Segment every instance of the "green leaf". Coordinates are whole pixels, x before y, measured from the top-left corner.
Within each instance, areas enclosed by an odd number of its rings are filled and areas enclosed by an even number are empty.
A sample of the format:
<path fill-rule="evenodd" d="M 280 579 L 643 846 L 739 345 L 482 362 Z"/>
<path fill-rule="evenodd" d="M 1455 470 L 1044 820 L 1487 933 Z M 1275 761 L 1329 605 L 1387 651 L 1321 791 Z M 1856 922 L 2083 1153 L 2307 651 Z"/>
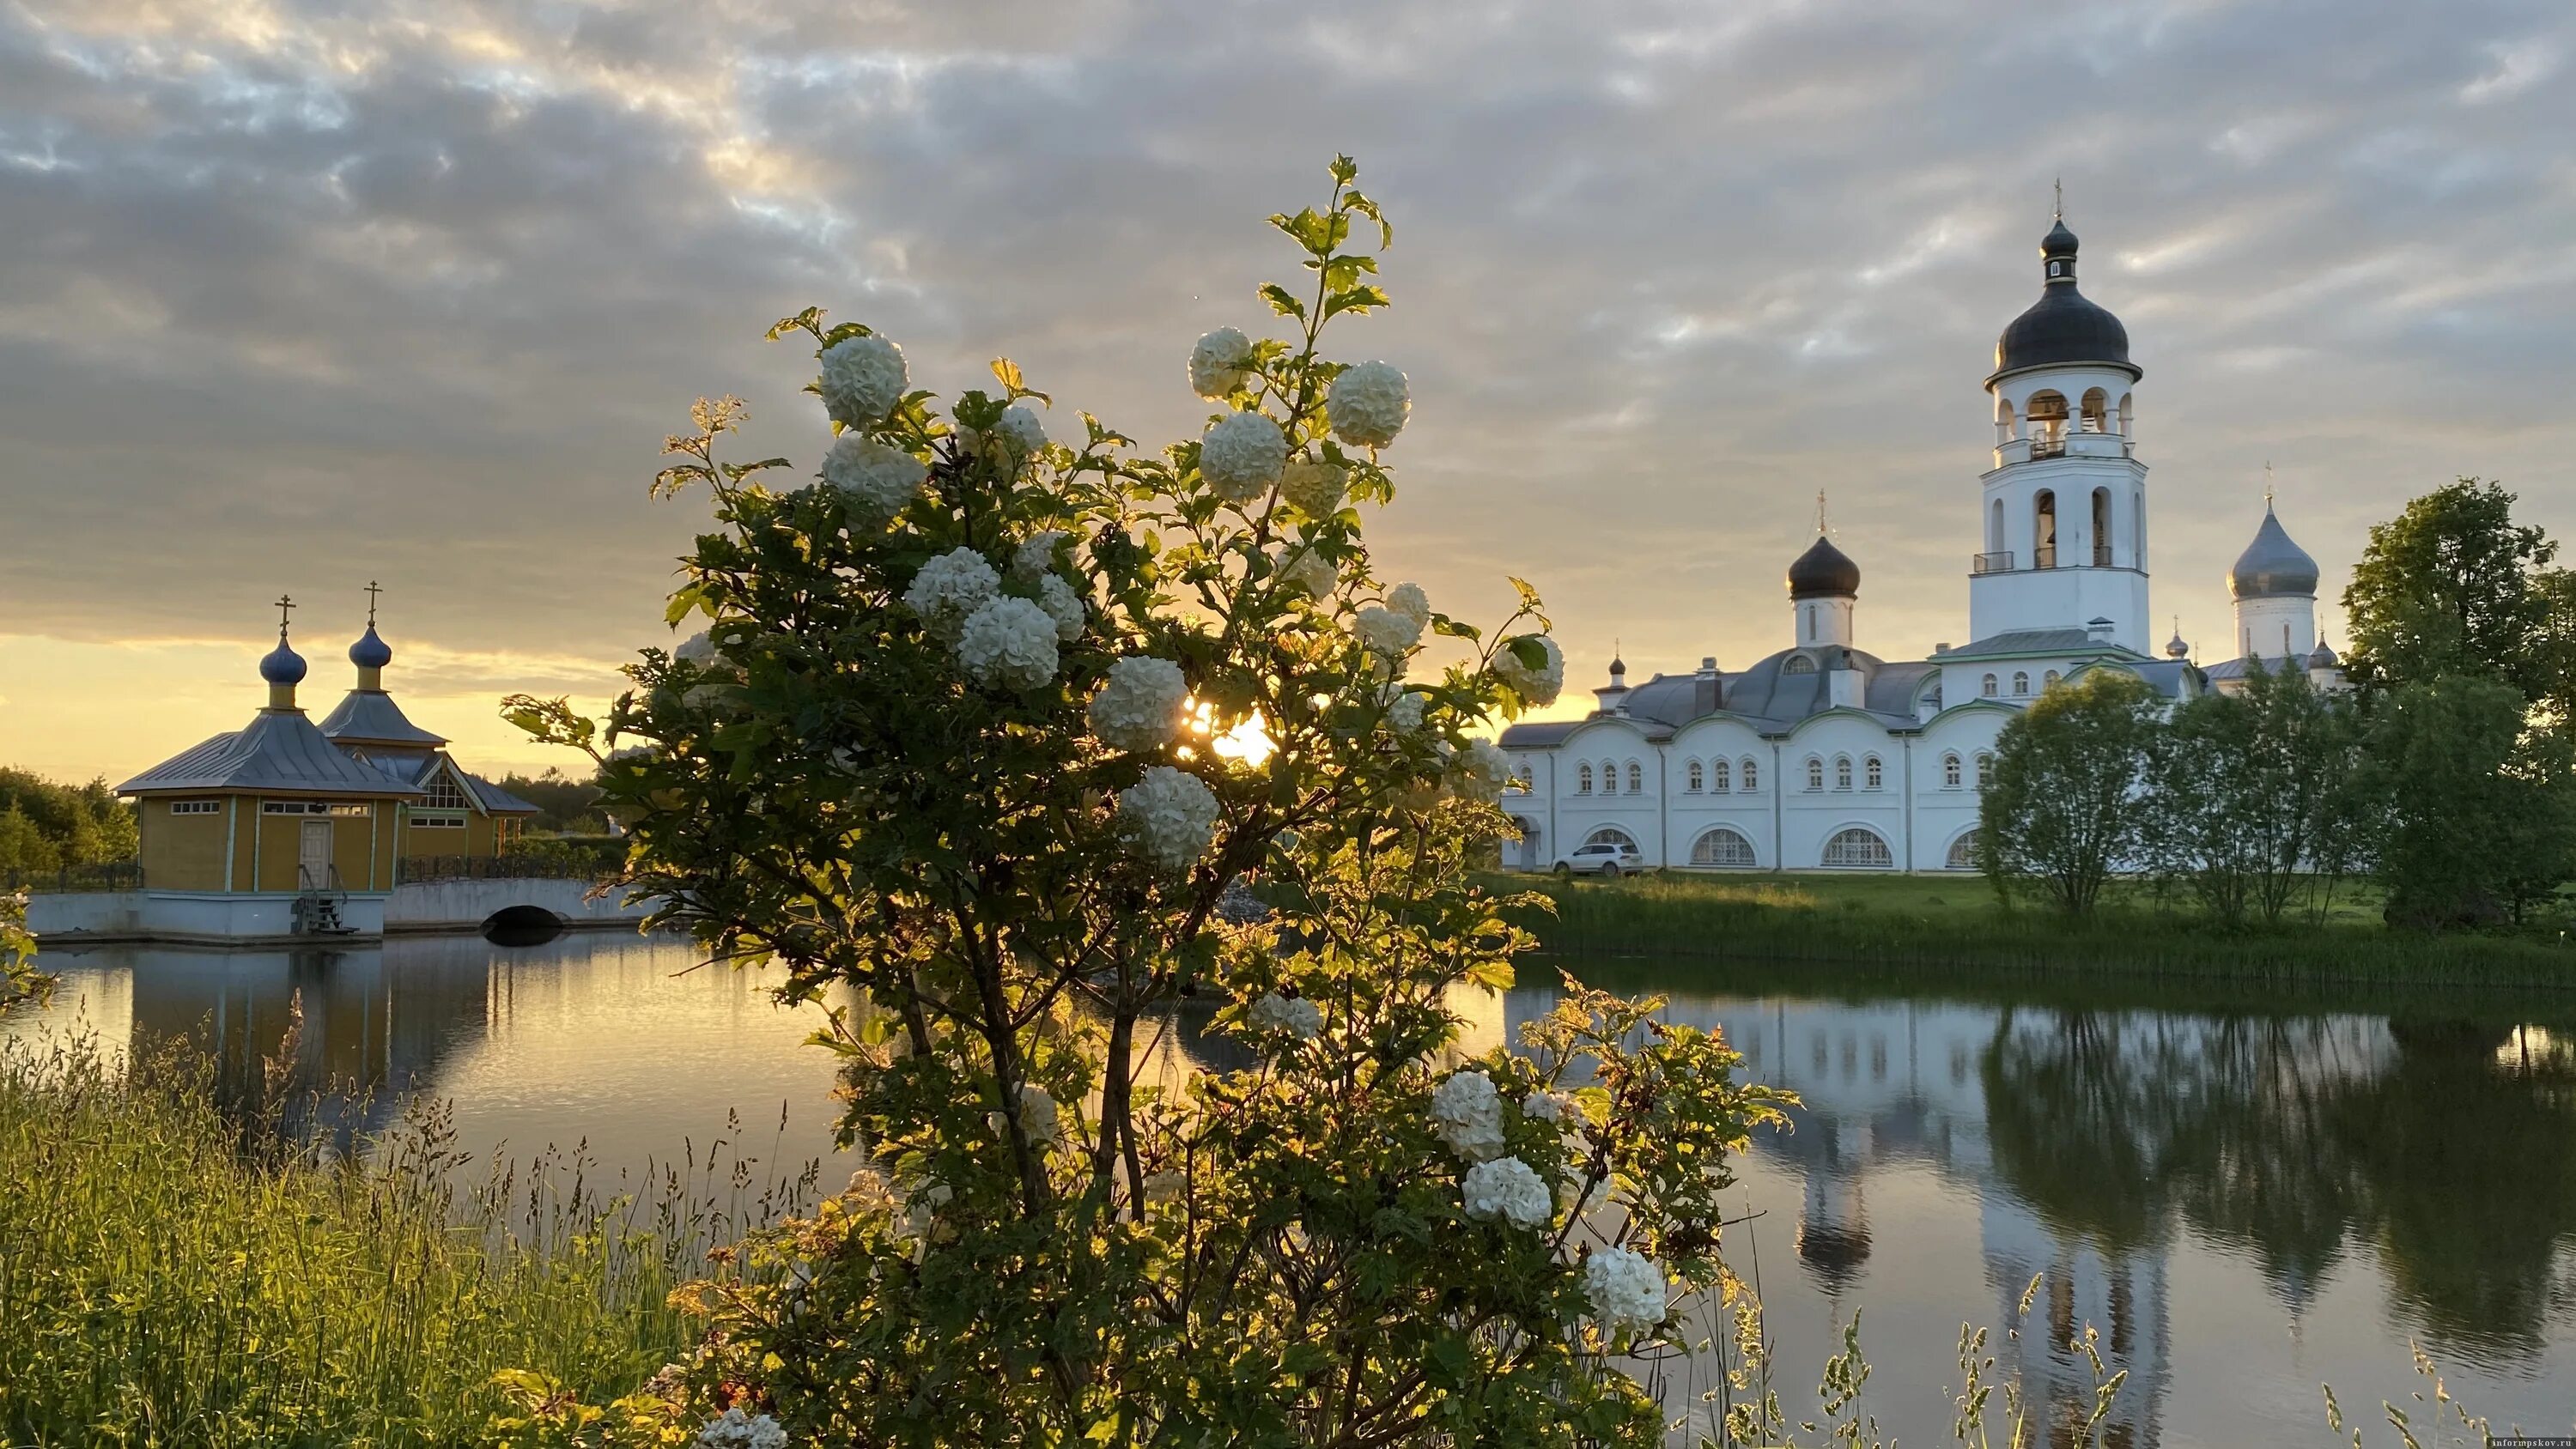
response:
<path fill-rule="evenodd" d="M 1355 160 L 1347 155 L 1337 155 L 1330 166 L 1330 173 L 1334 182 L 1346 185 L 1356 178 L 1357 171 Z"/>
<path fill-rule="evenodd" d="M 1278 283 L 1267 283 L 1261 287 L 1259 295 L 1269 302 L 1276 314 L 1294 317 L 1301 321 L 1305 320 L 1306 312 L 1303 304 Z"/>
<path fill-rule="evenodd" d="M 674 592 L 666 608 L 665 618 L 666 626 L 674 627 L 692 611 L 703 610 L 712 618 L 714 614 L 712 602 L 703 584 L 691 583 Z"/>
<path fill-rule="evenodd" d="M 1387 294 L 1380 288 L 1372 284 L 1364 284 L 1333 294 L 1326 302 L 1324 314 L 1327 318 L 1343 312 L 1364 313 L 1390 304 Z"/>
<path fill-rule="evenodd" d="M 765 340 L 776 341 L 789 332 L 801 330 L 820 336 L 820 323 L 826 310 L 818 307 L 809 307 L 798 313 L 779 319 L 766 331 Z"/>

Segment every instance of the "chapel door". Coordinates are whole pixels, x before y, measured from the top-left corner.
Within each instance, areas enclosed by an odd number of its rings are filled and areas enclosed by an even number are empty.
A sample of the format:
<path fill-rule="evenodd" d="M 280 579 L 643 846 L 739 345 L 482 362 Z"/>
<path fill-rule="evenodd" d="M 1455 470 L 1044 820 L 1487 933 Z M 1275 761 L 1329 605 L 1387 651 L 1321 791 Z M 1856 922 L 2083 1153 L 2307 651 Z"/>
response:
<path fill-rule="evenodd" d="M 299 858 L 299 889 L 321 889 L 329 886 L 332 857 L 333 823 L 328 819 L 308 819 L 302 822 Z"/>

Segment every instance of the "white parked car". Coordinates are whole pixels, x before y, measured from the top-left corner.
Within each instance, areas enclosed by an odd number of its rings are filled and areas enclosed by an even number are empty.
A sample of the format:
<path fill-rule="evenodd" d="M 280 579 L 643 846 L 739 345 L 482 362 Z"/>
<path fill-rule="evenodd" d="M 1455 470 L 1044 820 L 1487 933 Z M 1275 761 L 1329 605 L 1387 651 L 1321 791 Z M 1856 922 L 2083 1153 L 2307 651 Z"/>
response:
<path fill-rule="evenodd" d="M 1633 846 L 1614 843 L 1587 843 L 1570 853 L 1557 856 L 1553 869 L 1559 874 L 1597 874 L 1615 879 L 1624 873 L 1644 870 L 1643 858 Z"/>

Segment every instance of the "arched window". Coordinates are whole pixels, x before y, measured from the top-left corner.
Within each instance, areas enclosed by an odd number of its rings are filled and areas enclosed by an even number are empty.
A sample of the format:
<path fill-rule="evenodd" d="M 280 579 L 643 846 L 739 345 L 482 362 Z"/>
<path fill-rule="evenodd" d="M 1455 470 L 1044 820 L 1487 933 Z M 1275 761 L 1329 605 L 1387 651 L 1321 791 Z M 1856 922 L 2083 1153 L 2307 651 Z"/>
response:
<path fill-rule="evenodd" d="M 1873 754 L 1865 757 L 1864 764 L 1864 784 L 1866 789 L 1874 791 L 1883 789 L 1883 766 L 1880 757 Z"/>
<path fill-rule="evenodd" d="M 1961 757 L 1955 752 L 1947 752 L 1942 759 L 1942 777 L 1944 788 L 1951 789 L 1961 788 L 1963 781 L 1963 767 Z"/>
<path fill-rule="evenodd" d="M 1976 849 L 1977 837 L 1974 830 L 1961 835 L 1950 844 L 1945 857 L 1944 869 L 1957 871 L 1971 871 L 1979 868 Z"/>
<path fill-rule="evenodd" d="M 1710 789 L 1714 793 L 1725 793 L 1731 790 L 1730 771 L 1730 762 L 1722 758 L 1711 760 L 1710 767 L 1712 773 Z"/>
<path fill-rule="evenodd" d="M 1759 790 L 1759 765 L 1753 757 L 1746 757 L 1741 763 L 1740 776 L 1740 787 L 1743 792 L 1751 793 Z"/>
<path fill-rule="evenodd" d="M 2013 693 L 2016 697 L 2027 696 L 2029 692 L 2029 674 L 2025 671 L 2016 671 L 2013 676 Z"/>
<path fill-rule="evenodd" d="M 2069 407 L 2062 394 L 2052 390 L 2042 390 L 2031 395 L 2026 404 L 2025 413 L 2034 447 L 2034 457 L 2063 450 L 2063 439 L 2069 416 Z"/>
<path fill-rule="evenodd" d="M 1694 844 L 1691 853 L 1691 865 L 1699 867 L 1752 869 L 1757 863 L 1752 843 L 1742 834 L 1732 828 L 1716 827 L 1702 834 Z"/>
<path fill-rule="evenodd" d="M 2092 495 L 2092 564 L 2097 567 L 2110 567 L 2113 561 L 2113 526 L 2110 494 L 2108 488 L 2096 488 Z"/>
<path fill-rule="evenodd" d="M 1820 757 L 1810 756 L 1806 762 L 1806 788 L 1810 791 L 1821 791 L 1824 786 L 1824 764 Z"/>
<path fill-rule="evenodd" d="M 2061 682 L 2060 672 L 2052 669 L 2045 672 L 2043 679 L 2043 691 L 2053 688 Z"/>
<path fill-rule="evenodd" d="M 1828 840 L 1824 848 L 1820 864 L 1829 868 L 1887 869 L 1893 867 L 1893 856 L 1887 842 L 1873 831 L 1863 827 L 1851 827 L 1838 832 Z"/>
<path fill-rule="evenodd" d="M 2032 568 L 2053 568 L 2057 566 L 2057 519 L 2056 500 L 2053 490 L 2041 490 L 2034 497 L 2033 506 L 2034 523 Z"/>
<path fill-rule="evenodd" d="M 1695 759 L 1688 762 L 1686 773 L 1686 793 L 1702 793 L 1704 778 L 1703 764 Z"/>
<path fill-rule="evenodd" d="M 1835 788 L 1839 791 L 1849 791 L 1853 784 L 1852 760 L 1845 754 L 1835 759 Z"/>
<path fill-rule="evenodd" d="M 1603 827 L 1592 832 L 1584 843 L 1588 845 L 1617 845 L 1631 851 L 1637 850 L 1636 841 L 1626 832 L 1614 827 Z"/>
<path fill-rule="evenodd" d="M 1525 762 L 1517 767 L 1513 777 L 1513 785 L 1519 792 L 1526 793 L 1534 789 L 1534 779 L 1532 767 Z"/>
<path fill-rule="evenodd" d="M 1593 789 L 1593 768 L 1588 762 L 1578 766 L 1577 794 L 1590 794 Z"/>
<path fill-rule="evenodd" d="M 1995 697 L 1998 693 L 1998 676 L 1992 673 L 1986 673 L 1982 679 L 1982 694 L 1987 697 Z"/>
<path fill-rule="evenodd" d="M 1998 395 L 1995 421 L 1997 426 L 1997 444 L 2000 446 L 2017 436 L 2017 413 L 2008 398 Z"/>
<path fill-rule="evenodd" d="M 1793 656 L 1783 663 L 1780 671 L 1785 675 L 1801 675 L 1814 673 L 1816 669 L 1815 661 L 1811 657 L 1802 654 Z"/>
<path fill-rule="evenodd" d="M 1643 780 L 1641 765 L 1632 759 L 1627 765 L 1627 792 L 1631 794 L 1641 793 Z"/>
<path fill-rule="evenodd" d="M 2102 388 L 2096 387 L 2086 391 L 2082 396 L 2080 402 L 2081 430 L 2090 433 L 2101 433 L 2107 431 L 2107 420 L 2109 405 L 2106 392 Z"/>
<path fill-rule="evenodd" d="M 1991 505 L 1987 533 L 1987 549 L 1989 553 L 2000 554 L 2006 551 L 2005 533 L 2006 529 L 2004 504 L 2001 498 L 1996 498 Z M 2008 565 L 2009 561 L 1996 561 Z"/>
<path fill-rule="evenodd" d="M 1975 757 L 1975 785 L 1980 790 L 1985 789 L 1990 780 L 1994 756 L 1987 752 L 1979 752 Z"/>

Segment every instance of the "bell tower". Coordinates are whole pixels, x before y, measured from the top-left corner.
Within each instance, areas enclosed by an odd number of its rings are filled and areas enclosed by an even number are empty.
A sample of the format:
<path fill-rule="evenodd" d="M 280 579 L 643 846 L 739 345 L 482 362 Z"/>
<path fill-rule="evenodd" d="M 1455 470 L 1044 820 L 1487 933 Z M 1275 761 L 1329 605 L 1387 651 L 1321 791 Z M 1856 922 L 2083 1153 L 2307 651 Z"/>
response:
<path fill-rule="evenodd" d="M 2150 648 L 2145 467 L 2136 454 L 2132 392 L 2144 371 L 2130 360 L 2126 330 L 2113 314 L 2082 296 L 2076 281 L 2078 241 L 2060 214 L 2041 244 L 2042 296 L 2002 331 L 1986 389 L 1992 399 L 1995 430 L 1994 466 L 1982 476 L 1979 549 L 1970 562 L 1970 634 L 1976 640 L 2020 630 L 2085 629 L 2093 620 L 2108 619 L 2110 641 L 2143 654 Z"/>

